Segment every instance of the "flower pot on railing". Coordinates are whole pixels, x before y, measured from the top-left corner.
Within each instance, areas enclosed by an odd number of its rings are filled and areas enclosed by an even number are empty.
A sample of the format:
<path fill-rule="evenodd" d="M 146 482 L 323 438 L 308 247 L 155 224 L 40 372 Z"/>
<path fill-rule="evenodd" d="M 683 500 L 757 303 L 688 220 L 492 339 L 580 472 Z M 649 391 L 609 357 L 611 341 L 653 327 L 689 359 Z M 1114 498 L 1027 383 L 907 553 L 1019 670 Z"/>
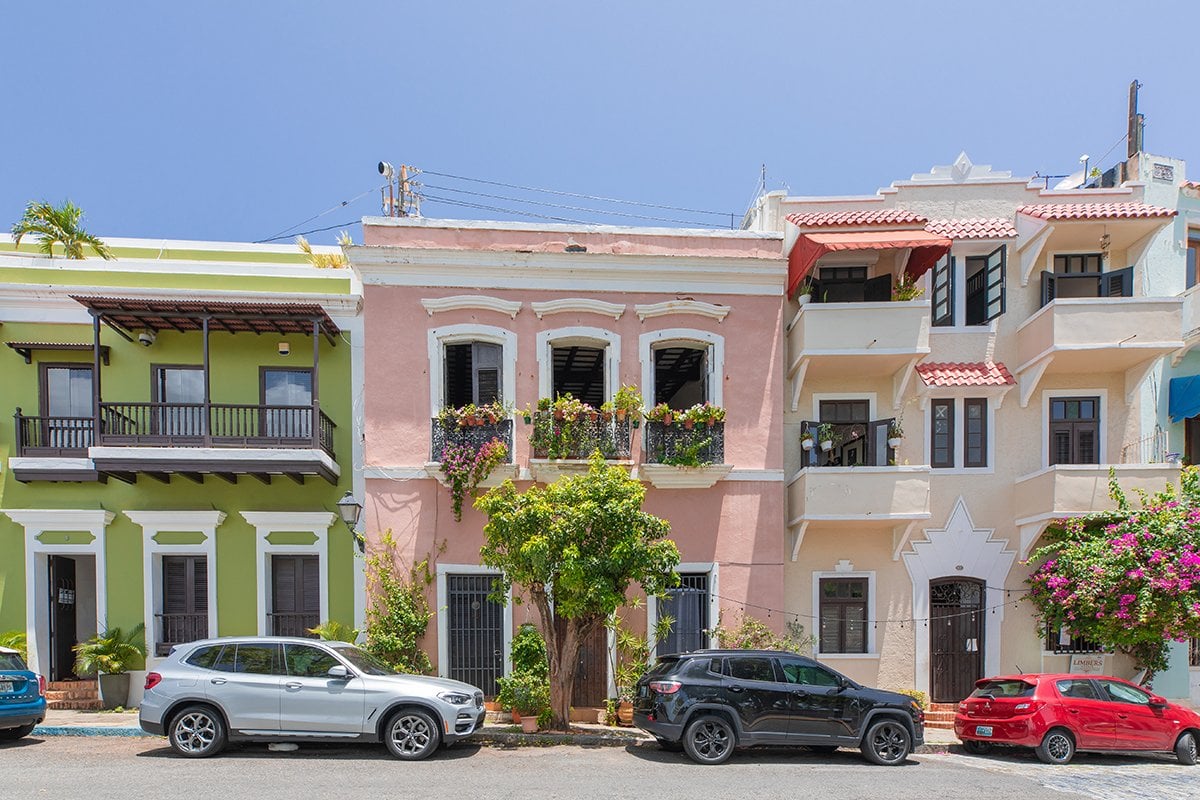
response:
<path fill-rule="evenodd" d="M 899 448 L 901 446 L 903 439 L 900 437 L 892 437 L 887 440 L 888 446 L 893 449 Z"/>
<path fill-rule="evenodd" d="M 822 440 L 820 443 L 821 450 L 827 452 L 832 449 L 833 444 L 832 440 Z"/>
<path fill-rule="evenodd" d="M 815 442 L 813 438 L 809 437 L 807 438 L 802 438 L 801 441 L 802 448 L 806 451 L 810 451 L 814 448 Z"/>

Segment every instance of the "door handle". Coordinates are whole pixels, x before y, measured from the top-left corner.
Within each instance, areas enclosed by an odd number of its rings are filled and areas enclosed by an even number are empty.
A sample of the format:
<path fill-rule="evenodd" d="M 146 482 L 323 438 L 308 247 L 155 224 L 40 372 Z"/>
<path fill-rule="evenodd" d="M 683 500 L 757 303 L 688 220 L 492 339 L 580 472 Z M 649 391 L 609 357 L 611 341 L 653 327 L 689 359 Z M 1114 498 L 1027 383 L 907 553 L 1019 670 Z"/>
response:
<path fill-rule="evenodd" d="M 1073 708 L 1067 708 L 1068 712 L 1072 714 L 1078 714 L 1080 710 Z"/>
<path fill-rule="evenodd" d="M 738 686 L 730 686 L 728 687 L 731 692 L 740 693 L 743 691 L 743 687 Z"/>
<path fill-rule="evenodd" d="M 795 689 L 792 694 L 796 697 L 807 697 L 809 693 L 807 691 L 800 689 Z"/>
<path fill-rule="evenodd" d="M 285 682 L 285 687 L 289 689 L 298 689 L 302 688 L 302 684 L 299 682 Z"/>
<path fill-rule="evenodd" d="M 222 678 L 212 678 L 210 682 L 215 685 L 222 685 L 226 683 L 228 679 Z"/>
<path fill-rule="evenodd" d="M 1126 714 L 1117 714 L 1118 718 L 1124 720 L 1124 719 L 1128 719 L 1128 715 Z"/>

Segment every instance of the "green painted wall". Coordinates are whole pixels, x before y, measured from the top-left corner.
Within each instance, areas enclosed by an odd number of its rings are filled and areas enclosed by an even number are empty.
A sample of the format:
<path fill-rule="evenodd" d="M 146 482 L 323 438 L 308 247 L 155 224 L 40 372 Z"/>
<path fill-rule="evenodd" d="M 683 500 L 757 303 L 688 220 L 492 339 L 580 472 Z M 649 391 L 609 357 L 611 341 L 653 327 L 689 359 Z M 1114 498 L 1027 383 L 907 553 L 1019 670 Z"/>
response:
<path fill-rule="evenodd" d="M 90 353 L 36 352 L 31 365 L 9 348 L 0 346 L 0 478 L 0 510 L 27 508 L 107 509 L 117 514 L 107 530 L 106 545 L 109 625 L 131 626 L 143 620 L 142 551 L 143 531 L 121 512 L 127 510 L 221 510 L 227 517 L 217 531 L 217 583 L 219 627 L 221 635 L 253 633 L 257 630 L 254 529 L 240 516 L 239 511 L 336 511 L 336 501 L 351 488 L 352 473 L 349 333 L 343 333 L 336 347 L 321 339 L 319 400 L 325 413 L 335 422 L 335 452 L 342 474 L 337 487 L 317 477 L 308 477 L 302 487 L 287 478 L 276 478 L 269 487 L 247 475 L 234 486 L 216 477 L 207 477 L 202 486 L 176 475 L 168 486 L 144 476 L 131 486 L 111 479 L 108 483 L 18 483 L 6 463 L 15 450 L 15 428 L 11 416 L 19 406 L 28 414 L 37 414 L 39 363 L 90 362 Z M 311 367 L 312 338 L 292 336 L 212 333 L 211 338 L 211 393 L 214 402 L 259 403 L 259 367 Z M 150 401 L 152 364 L 202 364 L 201 335 L 161 332 L 151 348 L 127 342 L 110 329 L 102 328 L 102 342 L 111 347 L 111 364 L 100 368 L 103 400 Z M 0 630 L 25 629 L 24 530 L 0 513 Z M 353 623 L 353 540 L 340 520 L 330 530 L 328 574 L 330 617 L 348 624 Z M 0 341 L 91 341 L 91 326 L 6 322 L 0 329 Z M 280 341 L 289 341 L 292 355 L 281 357 L 276 348 Z M 271 278 L 272 289 L 279 290 L 281 278 Z M 85 273 L 94 286 L 99 273 Z"/>
<path fill-rule="evenodd" d="M 346 270 L 329 270 L 317 277 L 281 277 L 277 275 L 245 275 L 180 273 L 121 270 L 118 266 L 103 271 L 62 268 L 68 261 L 57 260 L 54 267 L 41 268 L 24 265 L 17 267 L 6 267 L 0 262 L 0 283 L 77 285 L 91 287 L 192 289 L 196 290 L 215 289 L 234 291 L 270 291 L 279 289 L 282 279 L 295 293 L 310 293 L 345 294 L 350 291 L 351 282 Z"/>

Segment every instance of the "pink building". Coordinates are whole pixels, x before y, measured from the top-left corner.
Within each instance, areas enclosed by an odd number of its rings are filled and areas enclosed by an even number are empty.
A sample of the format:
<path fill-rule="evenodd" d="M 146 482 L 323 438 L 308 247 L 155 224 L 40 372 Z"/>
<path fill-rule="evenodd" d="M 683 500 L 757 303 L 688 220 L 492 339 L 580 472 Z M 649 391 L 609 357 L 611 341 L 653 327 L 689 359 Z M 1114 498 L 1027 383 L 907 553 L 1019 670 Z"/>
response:
<path fill-rule="evenodd" d="M 439 464 L 445 445 L 501 439 L 509 446 L 510 462 L 495 470 L 487 485 L 512 477 L 520 488 L 587 468 L 584 460 L 594 446 L 648 485 L 646 509 L 670 521 L 681 555 L 682 587 L 666 600 L 654 600 L 628 615 L 639 628 L 667 612 L 677 619 L 667 650 L 705 647 L 721 613 L 731 617 L 784 605 L 785 492 L 781 424 L 783 417 L 783 290 L 786 271 L 780 234 L 383 218 L 364 220 L 364 245 L 348 251 L 364 285 L 365 346 L 364 429 L 365 516 L 369 547 L 378 547 L 380 533 L 390 529 L 404 559 L 430 558 L 436 573 L 436 619 L 424 643 L 441 674 L 469 681 L 494 694 L 495 678 L 506 673 L 513 627 L 537 616 L 529 606 L 493 604 L 486 599 L 494 575 L 478 563 L 484 517 L 466 502 L 457 522 Z M 551 412 L 537 413 L 528 425 L 519 409 L 568 393 L 598 409 L 624 385 L 639 387 L 646 409 L 663 402 L 678 410 L 707 402 L 726 409 L 725 421 L 689 429 L 647 420 L 641 427 L 614 418 L 582 422 L 586 429 L 566 447 L 537 438 Z M 609 644 L 602 635 L 588 646 L 575 698 L 576 707 L 599 705 L 611 692 Z M 462 427 L 437 420 L 442 409 L 496 401 L 518 410 L 494 422 Z M 700 466 L 675 465 L 692 457 Z"/>

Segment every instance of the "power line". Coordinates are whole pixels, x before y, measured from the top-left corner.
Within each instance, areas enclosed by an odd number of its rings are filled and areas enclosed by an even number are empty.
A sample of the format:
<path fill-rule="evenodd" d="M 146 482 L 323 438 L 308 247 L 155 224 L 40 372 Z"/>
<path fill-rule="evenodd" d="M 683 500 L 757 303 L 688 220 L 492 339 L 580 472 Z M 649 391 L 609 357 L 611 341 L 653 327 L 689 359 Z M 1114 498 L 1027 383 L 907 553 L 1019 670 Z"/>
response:
<path fill-rule="evenodd" d="M 256 241 L 255 243 L 269 243 L 276 240 L 290 238 L 296 236 L 303 236 L 308 234 L 328 231 L 336 229 L 349 227 L 361 224 L 361 220 L 351 220 L 351 221 L 326 227 L 284 234 L 270 238 Z"/>
<path fill-rule="evenodd" d="M 614 203 L 669 210 L 726 217 L 737 216 L 732 212 L 723 212 L 665 205 L 639 201 L 605 197 L 573 192 L 506 183 L 502 182 L 456 175 L 429 170 L 420 169 L 418 173 L 496 186 L 533 192 L 540 192 L 554 195 L 574 197 L 596 201 Z"/>
<path fill-rule="evenodd" d="M 421 194 L 422 200 L 445 203 L 450 205 L 511 214 L 522 215 L 552 221 L 585 225 L 589 223 L 580 220 L 547 215 L 469 202 L 468 201 L 425 194 Z"/>
<path fill-rule="evenodd" d="M 711 227 L 710 225 L 696 221 L 659 217 L 612 210 L 606 210 L 520 198 L 503 195 L 498 195 L 450 187 L 422 183 L 418 185 L 432 189 L 512 202 L 577 211 L 581 211 L 604 216 L 616 216 L 655 221 L 675 223 L 703 227 Z"/>
<path fill-rule="evenodd" d="M 373 187 L 348 200 L 342 201 L 338 204 L 307 219 L 286 228 L 282 230 L 270 237 L 256 241 L 255 243 L 267 243 L 287 236 L 296 235 L 304 235 L 304 233 L 289 234 L 289 231 L 313 221 L 332 212 L 356 202 L 367 195 L 375 191 L 381 187 Z"/>

